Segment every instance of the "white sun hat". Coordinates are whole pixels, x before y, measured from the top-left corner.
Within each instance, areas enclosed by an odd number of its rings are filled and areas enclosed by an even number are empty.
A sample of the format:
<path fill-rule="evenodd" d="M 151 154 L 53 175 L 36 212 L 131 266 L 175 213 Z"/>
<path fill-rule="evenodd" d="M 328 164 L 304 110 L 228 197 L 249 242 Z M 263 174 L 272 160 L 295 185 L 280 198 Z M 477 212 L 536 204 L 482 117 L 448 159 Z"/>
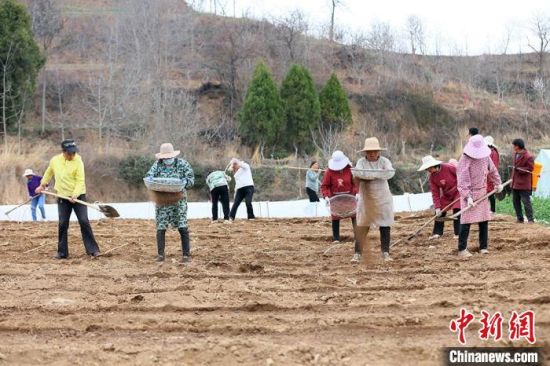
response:
<path fill-rule="evenodd" d="M 422 158 L 422 164 L 420 168 L 416 171 L 424 171 L 431 167 L 433 167 L 442 164 L 442 161 L 440 161 L 436 159 L 432 156 L 430 155 L 428 155 Z"/>
<path fill-rule="evenodd" d="M 491 146 L 495 148 L 497 148 L 499 147 L 494 144 L 494 138 L 491 136 L 486 136 L 484 139 L 488 146 L 491 147 Z"/>
<path fill-rule="evenodd" d="M 26 169 L 24 172 L 23 177 L 32 176 L 34 176 L 35 175 L 32 169 Z"/>
<path fill-rule="evenodd" d="M 333 152 L 332 157 L 329 161 L 328 164 L 329 169 L 333 170 L 334 171 L 339 171 L 343 169 L 347 166 L 350 165 L 350 161 L 348 157 L 341 151 L 337 150 Z"/>

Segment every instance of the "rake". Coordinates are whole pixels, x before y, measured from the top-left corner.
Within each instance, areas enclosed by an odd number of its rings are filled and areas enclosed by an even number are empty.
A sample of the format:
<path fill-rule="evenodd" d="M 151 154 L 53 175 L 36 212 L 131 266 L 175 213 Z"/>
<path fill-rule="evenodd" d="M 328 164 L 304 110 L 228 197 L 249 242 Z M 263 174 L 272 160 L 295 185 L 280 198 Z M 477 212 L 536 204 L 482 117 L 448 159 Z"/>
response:
<path fill-rule="evenodd" d="M 406 238 L 407 242 L 411 240 L 415 237 L 428 225 L 439 218 L 441 216 L 435 215 L 432 217 L 418 228 L 415 232 Z M 451 208 L 454 204 L 460 200 L 460 198 L 458 198 L 452 202 L 448 205 L 442 209 L 442 212 L 445 212 Z M 401 239 L 393 243 L 390 247 L 393 247 L 398 244 L 404 240 L 404 238 Z"/>
<path fill-rule="evenodd" d="M 492 195 L 497 193 L 498 188 L 495 188 L 495 189 L 490 192 L 489 192 L 474 202 L 474 204 L 470 206 L 465 207 L 465 208 L 449 217 L 439 217 L 435 220 L 442 222 L 440 221 L 448 221 L 457 220 L 460 215 L 475 206 L 479 203 L 485 200 Z M 504 187 L 508 186 L 512 181 L 511 179 L 502 184 L 503 188 Z"/>
<path fill-rule="evenodd" d="M 72 199 L 76 202 L 83 205 L 99 211 L 109 218 L 113 218 L 120 217 L 119 213 L 114 207 L 107 205 L 96 203 L 98 204 L 93 204 L 77 199 Z M 47 191 L 43 191 L 41 192 L 58 198 L 67 200 L 71 200 L 71 198 Z"/>
<path fill-rule="evenodd" d="M 12 212 L 17 209 L 27 204 L 33 200 L 35 198 L 39 196 L 40 195 L 36 195 L 32 197 L 31 197 L 26 201 L 9 210 L 5 212 L 6 217 L 7 216 Z"/>

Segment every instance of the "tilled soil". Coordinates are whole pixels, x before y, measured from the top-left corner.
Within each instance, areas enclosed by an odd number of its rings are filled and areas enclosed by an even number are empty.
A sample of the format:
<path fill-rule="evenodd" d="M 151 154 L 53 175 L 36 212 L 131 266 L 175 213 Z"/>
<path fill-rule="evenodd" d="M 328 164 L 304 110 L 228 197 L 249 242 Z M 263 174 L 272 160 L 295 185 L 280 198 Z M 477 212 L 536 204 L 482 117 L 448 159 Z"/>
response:
<path fill-rule="evenodd" d="M 341 222 L 345 242 L 322 254 L 332 246 L 329 221 L 303 219 L 239 221 L 231 225 L 213 224 L 205 220 L 190 221 L 194 262 L 186 266 L 177 264 L 181 255 L 177 231 L 167 235 L 167 261 L 160 265 L 154 262 L 156 251 L 154 222 L 131 220 L 102 221 L 91 224 L 105 256 L 95 260 L 85 257 L 77 224 L 72 224 L 70 232 L 71 259 L 60 261 L 50 259 L 56 250 L 57 228 L 56 223 L 0 223 L 0 364 L 119 365 L 171 364 L 176 365 L 234 365 L 239 364 L 262 365 L 333 364 L 348 365 L 406 365 L 441 364 L 441 347 L 458 346 L 457 335 L 449 330 L 449 321 L 458 317 L 461 306 L 478 315 L 480 310 L 499 311 L 508 319 L 511 311 L 535 310 L 537 344 L 549 351 L 550 319 L 550 229 L 537 225 L 517 225 L 508 217 L 498 217 L 490 226 L 490 255 L 477 253 L 477 229 L 472 229 L 470 244 L 474 257 L 459 261 L 449 223 L 442 240 L 427 242 L 428 228 L 419 237 L 392 248 L 393 262 L 368 265 L 349 263 L 353 252 L 351 223 Z M 400 216 L 391 233 L 394 241 L 407 236 L 426 220 L 426 215 Z M 503 342 L 481 341 L 477 335 L 479 325 L 471 325 L 467 331 L 468 345 L 487 346 L 513 345 L 507 340 L 507 327 Z M 369 238 L 378 242 L 378 231 L 373 231 Z"/>

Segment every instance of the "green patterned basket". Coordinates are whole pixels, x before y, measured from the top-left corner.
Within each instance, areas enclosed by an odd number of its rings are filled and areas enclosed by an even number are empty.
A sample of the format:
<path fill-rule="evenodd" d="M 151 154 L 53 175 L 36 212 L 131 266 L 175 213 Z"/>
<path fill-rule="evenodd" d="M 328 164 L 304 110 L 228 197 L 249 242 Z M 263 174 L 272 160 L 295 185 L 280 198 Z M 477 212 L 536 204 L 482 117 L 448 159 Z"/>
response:
<path fill-rule="evenodd" d="M 143 179 L 143 180 L 147 189 L 157 192 L 166 192 L 175 193 L 184 191 L 185 187 L 185 183 L 181 179 L 177 178 L 161 178 L 159 177 L 155 178 L 151 178 L 147 177 Z"/>

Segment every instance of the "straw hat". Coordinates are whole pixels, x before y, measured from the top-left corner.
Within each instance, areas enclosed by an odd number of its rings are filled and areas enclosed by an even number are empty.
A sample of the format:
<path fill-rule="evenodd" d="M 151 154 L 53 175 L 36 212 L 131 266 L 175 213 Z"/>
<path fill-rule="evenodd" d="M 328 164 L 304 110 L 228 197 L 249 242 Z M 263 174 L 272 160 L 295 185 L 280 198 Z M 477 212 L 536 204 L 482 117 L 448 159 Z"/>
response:
<path fill-rule="evenodd" d="M 348 157 L 346 157 L 344 153 L 342 151 L 336 150 L 338 151 L 334 151 L 332 155 L 332 159 L 329 160 L 328 165 L 329 169 L 333 170 L 334 171 L 339 171 L 343 169 L 347 166 L 350 165 L 350 161 Z"/>
<path fill-rule="evenodd" d="M 371 151 L 377 151 L 386 150 L 386 148 L 384 148 L 380 147 L 380 145 L 379 140 L 375 137 L 372 137 L 365 139 L 364 148 L 358 152 Z"/>
<path fill-rule="evenodd" d="M 416 171 L 424 171 L 431 167 L 434 167 L 439 165 L 443 163 L 432 156 L 430 155 L 428 155 L 422 158 L 422 164 L 420 168 Z"/>
<path fill-rule="evenodd" d="M 167 159 L 174 158 L 180 154 L 180 150 L 174 150 L 173 144 L 169 143 L 162 143 L 160 147 L 160 152 L 156 154 L 155 155 L 156 159 Z"/>
<path fill-rule="evenodd" d="M 484 139 L 488 146 L 491 147 L 491 146 L 495 148 L 499 148 L 494 144 L 494 138 L 491 136 L 486 136 Z"/>
<path fill-rule="evenodd" d="M 464 148 L 464 153 L 470 157 L 474 159 L 479 159 L 489 157 L 491 153 L 491 151 L 484 139 L 482 135 L 475 135 L 470 138 L 468 142 Z"/>
<path fill-rule="evenodd" d="M 27 169 L 23 172 L 25 173 L 21 176 L 25 177 L 29 176 L 33 176 L 35 175 L 32 169 Z"/>

